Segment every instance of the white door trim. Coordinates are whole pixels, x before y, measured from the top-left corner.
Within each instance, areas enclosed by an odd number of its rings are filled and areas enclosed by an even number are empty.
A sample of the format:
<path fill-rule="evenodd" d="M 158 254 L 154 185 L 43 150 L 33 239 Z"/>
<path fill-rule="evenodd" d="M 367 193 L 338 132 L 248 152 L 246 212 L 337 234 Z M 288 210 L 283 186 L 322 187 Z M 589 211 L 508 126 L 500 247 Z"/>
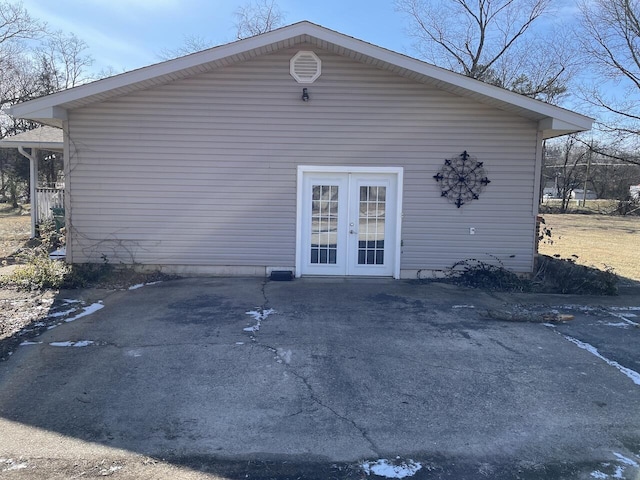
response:
<path fill-rule="evenodd" d="M 296 216 L 296 246 L 295 273 L 296 277 L 300 277 L 302 273 L 302 251 L 303 247 L 302 242 L 303 208 L 302 210 L 304 189 L 303 186 L 303 178 L 306 173 L 368 173 L 373 174 L 380 173 L 395 174 L 397 179 L 396 198 L 395 247 L 393 262 L 393 278 L 400 279 L 401 236 L 403 185 L 403 167 L 376 167 L 346 166 L 321 166 L 299 165 L 297 173 Z"/>

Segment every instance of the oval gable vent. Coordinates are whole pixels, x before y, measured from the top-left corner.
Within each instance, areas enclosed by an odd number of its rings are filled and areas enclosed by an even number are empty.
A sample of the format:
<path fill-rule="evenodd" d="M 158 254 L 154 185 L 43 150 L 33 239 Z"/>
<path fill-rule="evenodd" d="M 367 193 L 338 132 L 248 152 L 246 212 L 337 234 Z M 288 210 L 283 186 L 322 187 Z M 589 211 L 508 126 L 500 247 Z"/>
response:
<path fill-rule="evenodd" d="M 315 53 L 310 51 L 300 51 L 290 60 L 290 73 L 298 83 L 312 83 L 321 75 L 321 61 Z"/>

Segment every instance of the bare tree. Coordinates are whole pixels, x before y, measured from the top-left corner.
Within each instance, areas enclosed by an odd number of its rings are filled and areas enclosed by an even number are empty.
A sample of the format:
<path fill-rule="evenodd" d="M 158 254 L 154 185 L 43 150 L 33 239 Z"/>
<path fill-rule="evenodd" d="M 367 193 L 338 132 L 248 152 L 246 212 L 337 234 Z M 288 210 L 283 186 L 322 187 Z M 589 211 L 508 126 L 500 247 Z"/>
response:
<path fill-rule="evenodd" d="M 31 17 L 21 2 L 0 1 L 0 45 L 3 45 L 18 41 L 36 38 L 44 33 L 45 24 Z"/>
<path fill-rule="evenodd" d="M 435 64 L 477 79 L 509 89 L 525 95 L 553 102 L 566 91 L 566 84 L 572 72 L 571 57 L 564 39 L 550 31 L 545 32 L 545 40 L 535 35 L 531 27 L 550 10 L 551 0 L 395 0 L 396 8 L 409 17 L 409 33 L 415 40 L 415 46 L 424 58 Z"/>
<path fill-rule="evenodd" d="M 605 93 L 601 81 L 585 90 L 585 100 L 609 113 L 608 119 L 601 121 L 601 127 L 607 132 L 615 135 L 618 140 L 640 143 L 640 0 L 580 0 L 581 18 L 581 45 L 587 62 L 601 75 L 601 79 L 612 82 L 616 88 L 611 88 Z M 623 157 L 615 157 L 623 160 Z"/>
<path fill-rule="evenodd" d="M 61 31 L 57 31 L 48 35 L 42 46 L 37 50 L 36 54 L 39 65 L 42 84 L 42 95 L 79 85 L 89 80 L 89 69 L 93 63 L 93 58 L 87 53 L 88 45 L 73 33 L 67 34 Z"/>
<path fill-rule="evenodd" d="M 87 44 L 74 35 L 48 31 L 45 24 L 31 17 L 20 1 L 0 0 L 0 109 L 4 107 L 79 84 L 88 78 L 88 69 L 92 62 L 91 57 L 86 54 Z M 9 199 L 14 206 L 21 197 L 28 199 L 29 164 L 14 150 L 0 149 L 0 198 Z M 36 126 L 31 122 L 12 118 L 0 111 L 0 138 L 25 131 Z M 42 171 L 50 182 L 55 182 L 61 161 L 54 154 L 40 160 L 43 167 Z M 40 157 L 46 156 L 41 152 Z"/>
<path fill-rule="evenodd" d="M 26 66 L 25 57 L 26 48 L 25 41 L 39 38 L 44 34 L 46 25 L 31 17 L 21 2 L 12 2 L 0 0 L 0 109 L 8 104 L 13 103 L 21 99 L 18 86 L 21 82 L 20 74 Z"/>
<path fill-rule="evenodd" d="M 252 0 L 240 7 L 234 12 L 236 33 L 236 39 L 243 39 L 270 31 L 283 25 L 285 15 L 280 9 L 275 0 Z M 185 35 L 181 46 L 174 49 L 165 49 L 161 50 L 158 56 L 163 60 L 168 60 L 200 51 L 204 50 L 211 47 L 212 43 L 203 37 L 196 35 Z"/>
<path fill-rule="evenodd" d="M 588 156 L 590 153 L 589 149 L 579 142 L 576 134 L 572 134 L 558 140 L 545 148 L 545 155 L 543 171 L 543 177 L 554 182 L 557 197 L 561 199 L 561 212 L 566 212 L 568 208 L 572 192 L 577 189 L 582 188 L 584 181 L 585 170 L 584 165 Z"/>
<path fill-rule="evenodd" d="M 253 0 L 238 8 L 234 13 L 236 20 L 235 26 L 237 31 L 236 36 L 239 40 L 245 38 L 268 32 L 283 25 L 285 16 L 277 4 L 275 0 Z"/>
<path fill-rule="evenodd" d="M 208 41 L 203 37 L 196 35 L 185 35 L 183 38 L 183 42 L 180 47 L 173 49 L 169 49 L 165 48 L 160 51 L 159 56 L 161 60 L 168 60 L 204 50 L 209 48 L 212 46 L 212 42 Z"/>

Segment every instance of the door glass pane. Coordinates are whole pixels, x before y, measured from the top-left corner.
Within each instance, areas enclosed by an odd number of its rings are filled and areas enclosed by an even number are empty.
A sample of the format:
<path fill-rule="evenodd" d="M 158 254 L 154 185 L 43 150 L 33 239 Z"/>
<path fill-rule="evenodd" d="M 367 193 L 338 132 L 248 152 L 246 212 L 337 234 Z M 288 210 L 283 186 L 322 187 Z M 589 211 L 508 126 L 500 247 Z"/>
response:
<path fill-rule="evenodd" d="M 338 201 L 338 186 L 334 185 L 312 185 L 311 240 L 311 264 L 336 264 L 337 254 Z"/>
<path fill-rule="evenodd" d="M 382 186 L 361 186 L 359 193 L 359 220 L 358 243 L 358 264 L 363 265 L 384 265 L 385 220 L 386 196 L 386 187 Z"/>

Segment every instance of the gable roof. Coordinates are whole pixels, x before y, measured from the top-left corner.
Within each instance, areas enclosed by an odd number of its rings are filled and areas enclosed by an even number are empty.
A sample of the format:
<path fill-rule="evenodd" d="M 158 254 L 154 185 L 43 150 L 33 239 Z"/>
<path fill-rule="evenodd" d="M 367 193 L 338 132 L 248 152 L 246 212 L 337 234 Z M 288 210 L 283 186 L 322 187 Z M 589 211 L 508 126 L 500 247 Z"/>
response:
<path fill-rule="evenodd" d="M 252 37 L 135 70 L 49 95 L 10 107 L 8 112 L 15 117 L 29 119 L 53 126 L 61 126 L 68 110 L 103 101 L 113 97 L 153 87 L 209 71 L 303 43 L 312 45 L 438 88 L 539 122 L 539 127 L 547 138 L 591 129 L 593 119 L 450 71 L 351 37 L 309 22 L 304 21 Z"/>
<path fill-rule="evenodd" d="M 0 148 L 20 148 L 18 147 L 34 148 L 52 151 L 63 151 L 63 130 L 59 128 L 48 126 L 42 126 L 31 130 L 0 140 Z"/>

